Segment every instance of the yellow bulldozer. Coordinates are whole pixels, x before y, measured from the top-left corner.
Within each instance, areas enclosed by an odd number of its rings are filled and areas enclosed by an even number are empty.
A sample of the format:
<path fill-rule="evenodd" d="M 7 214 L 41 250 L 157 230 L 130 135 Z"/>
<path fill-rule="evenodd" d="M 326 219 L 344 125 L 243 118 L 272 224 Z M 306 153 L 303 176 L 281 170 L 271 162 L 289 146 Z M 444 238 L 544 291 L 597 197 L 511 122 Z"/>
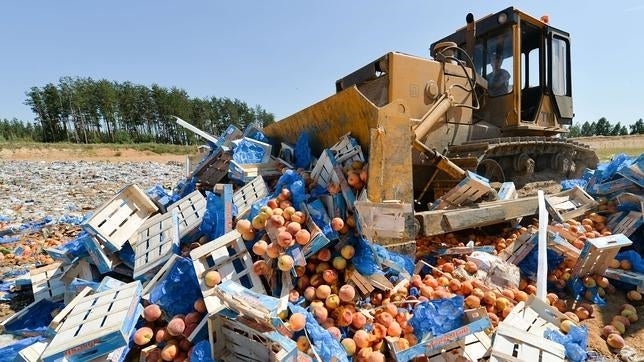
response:
<path fill-rule="evenodd" d="M 471 13 L 466 16 L 466 26 L 432 44 L 430 50 L 432 59 L 392 51 L 335 82 L 337 93 L 265 128 L 266 135 L 281 142 L 294 143 L 301 132 L 308 132 L 314 155 L 333 145 L 342 136 L 350 132 L 368 154 L 369 166 L 368 200 L 375 203 L 396 200 L 413 205 L 416 212 L 425 211 L 427 205 L 464 177 L 467 169 L 494 182 L 514 181 L 518 188 L 530 181 L 551 180 L 575 177 L 587 167 L 594 168 L 598 161 L 596 154 L 587 146 L 562 138 L 573 119 L 571 69 L 571 47 L 569 34 L 551 26 L 545 18 L 537 19 L 515 8 L 511 7 L 475 21 Z"/>

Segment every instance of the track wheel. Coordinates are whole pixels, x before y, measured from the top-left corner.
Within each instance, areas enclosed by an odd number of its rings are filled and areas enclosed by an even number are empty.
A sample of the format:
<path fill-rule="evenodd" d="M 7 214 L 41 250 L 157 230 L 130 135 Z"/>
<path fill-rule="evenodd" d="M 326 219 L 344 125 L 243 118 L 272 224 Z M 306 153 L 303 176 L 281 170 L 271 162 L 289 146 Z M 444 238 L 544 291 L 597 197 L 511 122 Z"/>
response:
<path fill-rule="evenodd" d="M 492 159 L 483 159 L 477 167 L 477 174 L 486 178 L 491 182 L 505 182 L 505 176 L 502 168 L 499 163 Z"/>

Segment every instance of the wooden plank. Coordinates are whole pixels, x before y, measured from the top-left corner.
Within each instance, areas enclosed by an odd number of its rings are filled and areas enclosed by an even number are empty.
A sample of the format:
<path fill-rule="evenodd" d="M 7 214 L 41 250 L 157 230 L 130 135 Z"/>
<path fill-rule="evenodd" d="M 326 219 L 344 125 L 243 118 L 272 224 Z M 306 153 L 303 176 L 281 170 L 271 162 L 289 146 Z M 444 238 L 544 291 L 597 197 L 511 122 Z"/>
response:
<path fill-rule="evenodd" d="M 84 287 L 77 295 L 77 296 L 72 299 L 70 303 L 69 303 L 57 314 L 49 324 L 49 328 L 57 332 L 59 326 L 67 316 L 80 301 L 86 296 L 92 292 L 92 289 L 89 287 Z"/>
<path fill-rule="evenodd" d="M 155 271 L 169 259 L 174 254 L 179 252 L 180 237 L 179 235 L 180 231 L 179 214 L 178 209 L 173 209 L 167 214 L 160 215 L 159 219 L 153 218 L 152 222 L 145 225 L 143 229 L 139 231 L 139 235 L 137 243 L 133 246 L 135 258 L 132 277 L 136 279 L 139 279 L 150 273 Z"/>
<path fill-rule="evenodd" d="M 197 229 L 201 223 L 206 209 L 206 200 L 203 196 L 200 191 L 196 190 L 183 198 L 169 207 L 167 213 L 171 213 L 173 210 L 177 210 L 178 216 L 180 239 Z"/>

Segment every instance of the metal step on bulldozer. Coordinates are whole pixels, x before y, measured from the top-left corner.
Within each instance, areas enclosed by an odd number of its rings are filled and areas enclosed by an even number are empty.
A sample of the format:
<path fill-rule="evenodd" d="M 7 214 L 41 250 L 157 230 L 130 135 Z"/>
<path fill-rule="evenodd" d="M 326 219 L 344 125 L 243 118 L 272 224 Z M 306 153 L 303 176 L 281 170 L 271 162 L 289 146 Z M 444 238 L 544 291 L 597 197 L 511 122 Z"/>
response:
<path fill-rule="evenodd" d="M 549 25 L 546 18 L 538 19 L 511 7 L 476 21 L 471 13 L 466 16 L 466 26 L 431 45 L 431 59 L 395 52 L 391 52 L 336 81 L 336 93 L 331 96 L 265 128 L 264 132 L 273 140 L 294 144 L 300 132 L 308 132 L 313 153 L 319 154 L 348 132 L 358 141 L 367 155 L 369 168 L 368 199 L 372 203 L 396 202 L 411 206 L 411 222 L 406 223 L 404 236 L 379 241 L 385 244 L 411 243 L 418 229 L 413 222 L 431 203 L 466 177 L 468 170 L 488 179 L 490 183 L 514 181 L 518 189 L 529 182 L 577 177 L 585 168 L 595 168 L 599 159 L 588 146 L 562 138 L 573 119 L 571 69 L 571 47 L 569 34 Z"/>

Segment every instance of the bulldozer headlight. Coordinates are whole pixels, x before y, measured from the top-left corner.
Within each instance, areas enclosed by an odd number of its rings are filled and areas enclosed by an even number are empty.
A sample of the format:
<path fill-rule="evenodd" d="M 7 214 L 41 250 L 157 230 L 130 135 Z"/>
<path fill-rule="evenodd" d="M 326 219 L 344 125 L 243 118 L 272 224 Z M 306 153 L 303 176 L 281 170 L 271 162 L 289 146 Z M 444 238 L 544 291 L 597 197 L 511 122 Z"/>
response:
<path fill-rule="evenodd" d="M 499 24 L 504 24 L 507 20 L 507 14 L 504 12 L 503 12 L 499 14 L 497 20 Z"/>

